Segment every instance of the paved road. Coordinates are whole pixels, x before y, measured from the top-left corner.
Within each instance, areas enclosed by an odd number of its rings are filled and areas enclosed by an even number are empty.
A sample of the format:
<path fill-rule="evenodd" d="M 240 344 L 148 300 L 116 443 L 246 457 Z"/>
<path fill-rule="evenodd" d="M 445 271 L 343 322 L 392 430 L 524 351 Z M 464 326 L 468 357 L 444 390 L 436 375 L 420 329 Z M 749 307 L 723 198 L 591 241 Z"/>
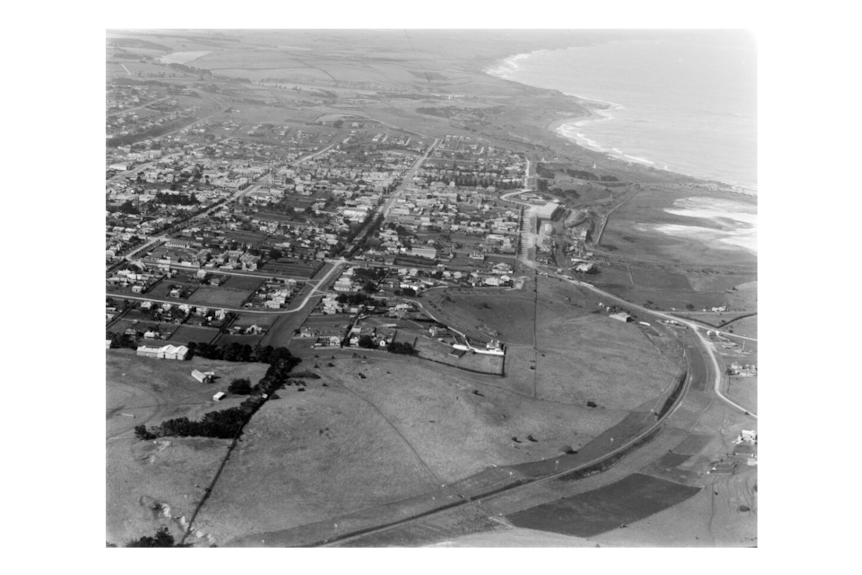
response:
<path fill-rule="evenodd" d="M 306 283 L 316 283 L 320 281 L 304 276 L 296 276 L 284 275 L 276 273 L 260 271 L 244 271 L 226 270 L 215 268 L 201 268 L 209 273 L 218 274 L 262 278 L 292 279 Z M 189 267 L 178 264 L 171 264 L 171 268 L 179 271 L 192 272 L 198 271 L 198 268 Z M 333 260 L 335 263 L 337 260 Z"/>
<path fill-rule="evenodd" d="M 116 112 L 108 114 L 108 117 L 110 117 L 140 109 L 162 101 L 164 101 L 170 98 L 170 96 L 152 101 L 132 108 L 122 109 Z"/>
<path fill-rule="evenodd" d="M 440 141 L 439 138 L 433 142 L 424 155 L 417 159 L 413 166 L 407 171 L 403 177 L 397 193 L 393 194 L 385 203 L 381 205 L 379 211 L 385 219 L 394 203 L 403 193 L 405 187 L 412 183 L 412 179 L 422 165 L 435 150 Z"/>
<path fill-rule="evenodd" d="M 331 144 L 324 148 L 318 151 L 305 156 L 295 161 L 296 164 L 299 164 L 303 162 L 311 159 L 320 155 L 324 153 L 332 148 L 337 145 L 341 138 L 341 134 L 340 133 L 336 135 L 335 140 Z"/>
<path fill-rule="evenodd" d="M 249 314 L 276 315 L 283 315 L 295 313 L 303 309 L 311 298 L 326 294 L 326 290 L 321 290 L 320 286 L 325 284 L 329 278 L 339 270 L 341 265 L 348 263 L 347 260 L 332 260 L 333 266 L 323 277 L 311 280 L 318 283 L 305 297 L 298 307 L 282 310 L 253 310 L 245 308 L 236 308 L 208 305 L 206 307 L 233 312 Z M 140 296 L 108 291 L 106 295 L 112 297 L 140 301 L 150 301 L 160 303 L 169 303 L 175 305 L 180 305 L 185 304 L 202 306 L 205 304 L 192 304 L 183 300 L 171 299 L 148 297 L 145 295 Z"/>

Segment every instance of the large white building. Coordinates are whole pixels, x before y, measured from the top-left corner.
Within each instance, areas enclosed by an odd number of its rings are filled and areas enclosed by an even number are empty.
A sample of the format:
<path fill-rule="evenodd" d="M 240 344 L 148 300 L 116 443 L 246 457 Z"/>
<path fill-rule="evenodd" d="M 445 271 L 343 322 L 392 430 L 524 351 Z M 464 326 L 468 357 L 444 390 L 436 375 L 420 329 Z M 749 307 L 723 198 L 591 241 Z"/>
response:
<path fill-rule="evenodd" d="M 186 360 L 190 353 L 189 349 L 185 346 L 181 346 L 165 345 L 166 346 L 159 347 L 139 346 L 136 351 L 137 356 L 158 358 L 163 359 Z"/>
<path fill-rule="evenodd" d="M 536 214 L 538 219 L 552 219 L 556 211 L 560 208 L 560 204 L 553 202 L 549 202 L 537 210 Z"/>

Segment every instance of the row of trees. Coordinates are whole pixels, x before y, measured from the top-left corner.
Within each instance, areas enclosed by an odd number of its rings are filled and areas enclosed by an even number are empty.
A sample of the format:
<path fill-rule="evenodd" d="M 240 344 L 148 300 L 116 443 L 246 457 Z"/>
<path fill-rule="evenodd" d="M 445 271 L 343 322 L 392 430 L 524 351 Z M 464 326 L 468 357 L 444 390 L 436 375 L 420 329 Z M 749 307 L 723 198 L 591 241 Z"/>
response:
<path fill-rule="evenodd" d="M 291 352 L 285 347 L 262 346 L 258 345 L 253 346 L 236 342 L 224 346 L 202 342 L 191 342 L 186 345 L 190 351 L 190 357 L 198 356 L 203 358 L 236 362 L 256 362 L 273 364 L 280 360 L 292 358 Z"/>
<path fill-rule="evenodd" d="M 157 426 L 148 428 L 142 424 L 134 428 L 137 439 L 146 440 L 169 436 L 184 437 L 206 437 L 226 439 L 237 437 L 245 425 L 271 394 L 282 387 L 286 382 L 290 372 L 299 362 L 299 358 L 287 357 L 272 363 L 264 376 L 257 385 L 251 388 L 250 396 L 237 407 L 206 413 L 200 421 L 192 421 L 185 417 L 168 420 Z"/>
<path fill-rule="evenodd" d="M 168 205 L 196 205 L 200 203 L 195 196 L 183 194 L 166 194 L 161 192 L 157 192 L 154 201 L 161 204 Z"/>

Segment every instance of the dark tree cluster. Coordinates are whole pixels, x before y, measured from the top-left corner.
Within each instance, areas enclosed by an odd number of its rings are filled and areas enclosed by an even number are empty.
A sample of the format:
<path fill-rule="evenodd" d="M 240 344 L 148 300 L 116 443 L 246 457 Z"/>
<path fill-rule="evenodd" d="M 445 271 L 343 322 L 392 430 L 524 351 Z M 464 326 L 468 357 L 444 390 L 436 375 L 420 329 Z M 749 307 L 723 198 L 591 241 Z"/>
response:
<path fill-rule="evenodd" d="M 398 342 L 394 341 L 388 344 L 387 349 L 391 353 L 407 355 L 416 355 L 417 353 L 412 344 L 404 342 Z"/>
<path fill-rule="evenodd" d="M 108 332 L 108 339 L 110 339 L 111 343 L 110 345 L 112 349 L 121 348 L 137 349 L 137 343 L 133 337 L 124 333 L 114 332 Z"/>
<path fill-rule="evenodd" d="M 348 294 L 340 294 L 336 299 L 336 301 L 342 304 L 353 305 L 362 305 L 366 303 L 371 299 L 369 295 L 359 292 Z"/>
<path fill-rule="evenodd" d="M 376 267 L 374 268 L 356 268 L 353 270 L 355 281 L 371 281 L 378 282 L 384 279 L 387 274 L 387 268 Z"/>
<path fill-rule="evenodd" d="M 144 536 L 139 539 L 128 542 L 125 547 L 130 548 L 147 547 L 151 548 L 156 547 L 185 547 L 185 545 L 179 545 L 175 544 L 174 537 L 168 532 L 167 527 L 162 527 L 156 532 L 155 536 Z"/>
<path fill-rule="evenodd" d="M 126 214 L 140 214 L 140 211 L 134 204 L 131 200 L 127 200 L 119 206 L 114 210 Z"/>
<path fill-rule="evenodd" d="M 196 205 L 200 202 L 193 195 L 179 194 L 167 194 L 157 191 L 154 202 L 166 205 Z"/>
<path fill-rule="evenodd" d="M 232 381 L 228 388 L 228 393 L 236 395 L 250 395 L 252 392 L 252 386 L 250 380 L 247 378 L 239 378 Z"/>
<path fill-rule="evenodd" d="M 284 347 L 275 348 L 271 346 L 253 346 L 236 342 L 223 346 L 202 342 L 189 342 L 187 346 L 192 357 L 196 356 L 211 359 L 235 362 L 256 362 L 272 364 L 283 359 L 288 359 L 292 357 L 290 351 Z"/>

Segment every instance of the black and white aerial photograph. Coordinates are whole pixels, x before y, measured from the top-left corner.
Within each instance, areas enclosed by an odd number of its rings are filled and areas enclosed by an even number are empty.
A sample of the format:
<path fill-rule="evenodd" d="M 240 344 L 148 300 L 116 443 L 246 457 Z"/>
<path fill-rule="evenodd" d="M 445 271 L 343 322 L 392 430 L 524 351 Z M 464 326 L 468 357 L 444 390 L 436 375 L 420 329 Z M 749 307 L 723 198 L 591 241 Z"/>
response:
<path fill-rule="evenodd" d="M 106 544 L 110 547 L 592 547 L 756 547 L 758 540 L 758 284 L 757 39 L 745 29 L 105 29 Z"/>

